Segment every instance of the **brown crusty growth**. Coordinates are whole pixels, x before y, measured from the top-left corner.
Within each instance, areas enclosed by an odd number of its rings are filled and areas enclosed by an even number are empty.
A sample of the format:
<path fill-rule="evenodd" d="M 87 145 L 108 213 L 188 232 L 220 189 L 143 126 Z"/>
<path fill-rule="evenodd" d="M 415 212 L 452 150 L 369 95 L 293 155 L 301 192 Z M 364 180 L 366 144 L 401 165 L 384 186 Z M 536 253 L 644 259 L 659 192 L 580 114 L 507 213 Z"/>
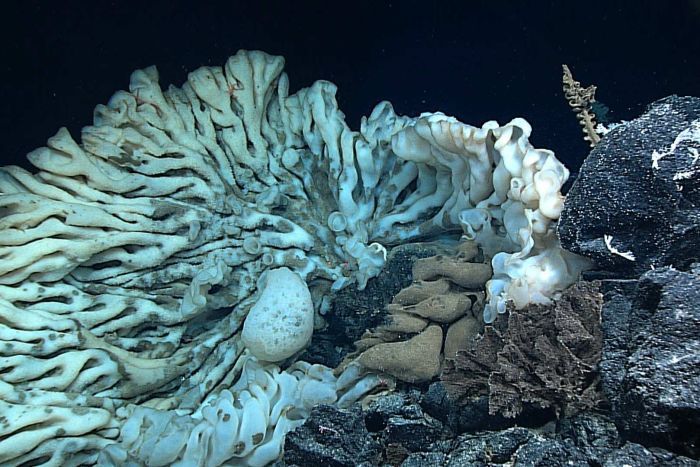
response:
<path fill-rule="evenodd" d="M 552 407 L 558 412 L 571 413 L 597 405 L 601 398 L 598 388 L 597 366 L 601 358 L 602 334 L 600 323 L 602 299 L 597 282 L 579 282 L 563 292 L 562 297 L 549 305 L 532 305 L 522 310 L 510 310 L 506 328 L 499 319 L 494 326 L 487 326 L 482 336 L 474 341 L 468 350 L 459 352 L 453 361 L 447 361 L 441 378 L 449 394 L 458 401 L 465 402 L 480 395 L 488 394 L 490 413 L 514 418 L 522 411 L 523 403 L 530 403 L 543 408 Z"/>

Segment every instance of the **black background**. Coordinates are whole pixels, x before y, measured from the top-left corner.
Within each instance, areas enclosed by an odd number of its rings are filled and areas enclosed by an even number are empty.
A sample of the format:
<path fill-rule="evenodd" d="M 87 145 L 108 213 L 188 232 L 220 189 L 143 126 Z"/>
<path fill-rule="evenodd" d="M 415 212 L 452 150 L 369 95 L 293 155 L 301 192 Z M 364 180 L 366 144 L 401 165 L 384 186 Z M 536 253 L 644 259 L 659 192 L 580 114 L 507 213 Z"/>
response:
<path fill-rule="evenodd" d="M 398 113 L 410 115 L 440 110 L 475 126 L 492 119 L 504 123 L 517 116 L 525 117 L 533 126 L 533 145 L 554 150 L 574 171 L 588 152 L 574 116 L 566 104 L 561 92 L 561 63 L 569 64 L 579 82 L 598 85 L 597 98 L 611 108 L 613 119 L 633 119 L 652 101 L 671 94 L 700 96 L 700 0 L 616 1 L 514 1 L 268 2 L 251 0 L 216 3 L 138 2 L 3 2 L 1 20 L 0 164 L 26 164 L 23 156 L 65 125 L 77 139 L 81 127 L 91 123 L 93 106 L 106 102 L 115 90 L 127 88 L 131 71 L 154 64 L 159 68 L 161 85 L 183 83 L 188 72 L 202 65 L 223 65 L 227 57 L 240 49 L 258 49 L 285 56 L 292 91 L 321 78 L 338 84 L 338 101 L 352 129 L 381 100 L 390 100 Z"/>

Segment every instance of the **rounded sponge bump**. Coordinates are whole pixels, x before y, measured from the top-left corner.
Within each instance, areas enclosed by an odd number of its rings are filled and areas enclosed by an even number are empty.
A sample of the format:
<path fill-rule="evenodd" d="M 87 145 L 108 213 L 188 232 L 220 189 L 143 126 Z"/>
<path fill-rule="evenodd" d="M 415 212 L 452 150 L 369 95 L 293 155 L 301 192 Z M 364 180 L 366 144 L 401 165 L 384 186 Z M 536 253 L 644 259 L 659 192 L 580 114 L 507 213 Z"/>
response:
<path fill-rule="evenodd" d="M 306 346 L 313 334 L 314 309 L 310 292 L 304 280 L 296 273 L 285 267 L 266 271 L 259 283 L 262 293 L 247 315 L 242 332 L 242 340 L 251 353 L 260 360 L 271 362 L 281 361 L 291 356 Z"/>

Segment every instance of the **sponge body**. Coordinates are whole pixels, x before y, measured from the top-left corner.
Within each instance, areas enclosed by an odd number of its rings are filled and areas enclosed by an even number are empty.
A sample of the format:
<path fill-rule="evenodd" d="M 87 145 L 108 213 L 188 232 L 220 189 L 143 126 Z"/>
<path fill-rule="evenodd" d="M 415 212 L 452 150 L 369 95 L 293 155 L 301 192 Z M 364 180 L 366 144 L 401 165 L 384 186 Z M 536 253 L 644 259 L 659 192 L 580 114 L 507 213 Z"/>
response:
<path fill-rule="evenodd" d="M 286 359 L 305 347 L 313 334 L 314 310 L 311 295 L 306 283 L 299 275 L 288 268 L 283 267 L 267 271 L 260 279 L 259 286 L 262 290 L 261 295 L 246 317 L 242 333 L 242 341 L 255 357 L 263 361 L 274 362 Z"/>

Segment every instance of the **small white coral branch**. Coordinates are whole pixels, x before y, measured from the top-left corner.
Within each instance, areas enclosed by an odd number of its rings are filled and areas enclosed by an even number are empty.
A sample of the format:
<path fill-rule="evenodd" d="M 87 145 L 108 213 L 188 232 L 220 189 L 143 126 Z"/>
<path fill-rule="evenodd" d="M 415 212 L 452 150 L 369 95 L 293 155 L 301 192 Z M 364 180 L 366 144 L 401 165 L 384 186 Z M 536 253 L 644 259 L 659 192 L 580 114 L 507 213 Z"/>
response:
<path fill-rule="evenodd" d="M 631 251 L 623 252 L 620 251 L 612 245 L 612 235 L 604 235 L 604 241 L 607 248 L 611 253 L 622 257 L 630 261 L 637 261 L 634 255 Z"/>

